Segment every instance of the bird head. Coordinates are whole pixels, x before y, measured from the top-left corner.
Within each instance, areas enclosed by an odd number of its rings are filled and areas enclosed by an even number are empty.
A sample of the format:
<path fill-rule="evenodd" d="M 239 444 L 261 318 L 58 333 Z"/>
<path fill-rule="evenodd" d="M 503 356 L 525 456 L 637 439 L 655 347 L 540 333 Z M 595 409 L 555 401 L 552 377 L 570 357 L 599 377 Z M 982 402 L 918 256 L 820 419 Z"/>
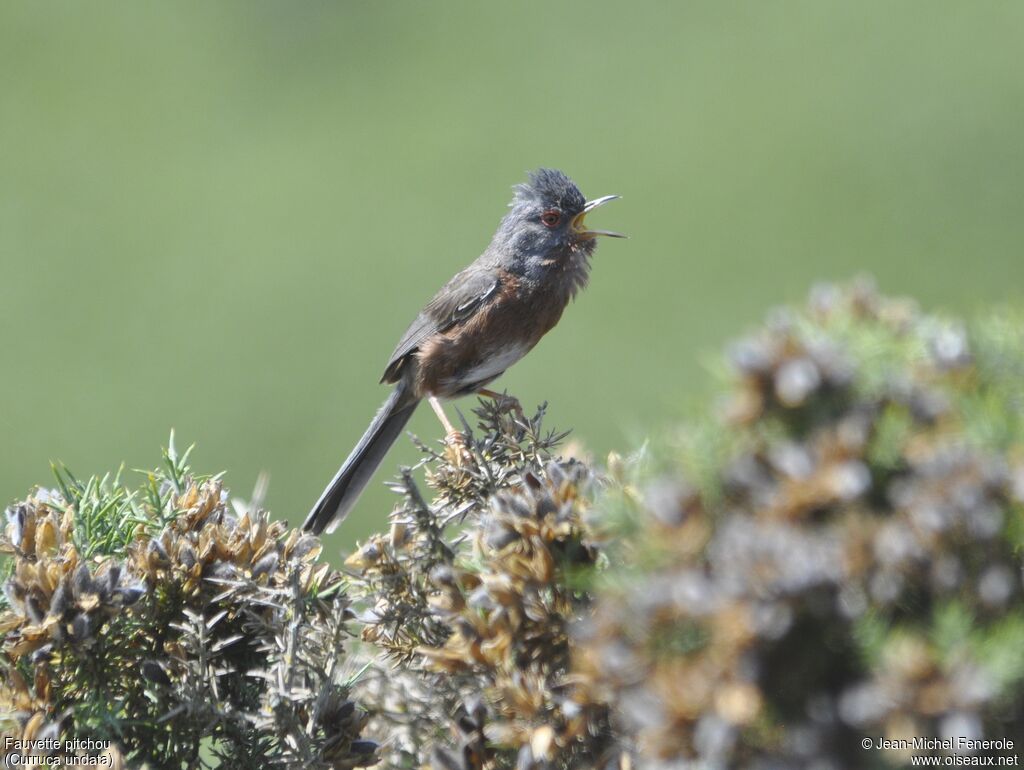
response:
<path fill-rule="evenodd" d="M 589 256 L 596 246 L 596 238 L 600 236 L 623 238 L 622 234 L 610 231 L 589 228 L 585 222 L 588 213 L 619 196 L 609 195 L 588 201 L 568 176 L 557 170 L 543 168 L 529 174 L 529 181 L 515 187 L 515 195 L 510 204 L 510 211 L 503 220 L 495 236 L 495 243 L 503 252 L 534 260 L 560 260 L 579 253 Z"/>

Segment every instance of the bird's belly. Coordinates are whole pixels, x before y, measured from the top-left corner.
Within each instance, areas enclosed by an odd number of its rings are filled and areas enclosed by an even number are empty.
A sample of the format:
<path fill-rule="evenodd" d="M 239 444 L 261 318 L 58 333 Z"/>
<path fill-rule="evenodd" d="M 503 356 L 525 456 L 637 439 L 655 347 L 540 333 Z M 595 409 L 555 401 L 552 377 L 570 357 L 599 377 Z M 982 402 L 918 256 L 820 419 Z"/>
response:
<path fill-rule="evenodd" d="M 461 324 L 434 336 L 424 343 L 416 353 L 415 387 L 421 397 L 428 395 L 450 398 L 472 393 L 496 378 L 531 350 L 545 333 L 556 324 L 569 297 L 520 293 L 505 297 L 504 292 L 495 301 Z M 509 280 L 506 285 L 513 290 L 516 285 Z"/>
<path fill-rule="evenodd" d="M 474 385 L 482 387 L 500 375 L 508 368 L 519 360 L 529 351 L 529 347 L 520 343 L 509 343 L 491 352 L 482 361 L 457 372 L 443 383 L 446 389 L 455 392 L 460 392 Z"/>
<path fill-rule="evenodd" d="M 534 346 L 523 340 L 513 341 L 493 337 L 482 339 L 478 336 L 464 333 L 454 339 L 446 334 L 435 337 L 418 351 L 415 383 L 418 394 L 422 397 L 429 395 L 446 398 L 461 396 L 474 392 L 496 378 L 526 354 Z"/>

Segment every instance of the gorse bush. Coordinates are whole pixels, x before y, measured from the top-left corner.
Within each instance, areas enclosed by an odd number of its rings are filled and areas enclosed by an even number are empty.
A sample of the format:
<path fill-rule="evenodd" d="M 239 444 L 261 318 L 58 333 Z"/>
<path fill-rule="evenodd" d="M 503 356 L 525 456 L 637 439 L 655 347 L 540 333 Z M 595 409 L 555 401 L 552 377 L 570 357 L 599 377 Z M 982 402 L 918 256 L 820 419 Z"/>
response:
<path fill-rule="evenodd" d="M 184 458 L 170 450 L 163 468 L 148 475 L 141 489 L 128 491 L 119 476 L 80 483 L 67 472 L 58 472 L 59 490 L 41 491 L 9 509 L 3 549 L 14 555 L 13 573 L 5 583 L 3 698 L 6 736 L 36 742 L 31 753 L 67 761 L 63 751 L 36 746 L 46 738 L 86 737 L 109 744 L 106 766 L 196 767 L 223 762 L 233 767 L 314 766 L 350 768 L 374 763 L 378 744 L 359 738 L 366 716 L 349 698 L 350 682 L 344 664 L 345 625 L 350 613 L 338 572 L 317 561 L 320 543 L 241 503 L 236 511 L 218 479 L 192 476 Z"/>
<path fill-rule="evenodd" d="M 579 623 L 574 671 L 612 705 L 618 734 L 645 761 L 695 759 L 710 767 L 833 768 L 903 766 L 911 751 L 877 752 L 862 748 L 864 736 L 1002 739 L 1024 742 L 1024 608 L 1020 551 L 1024 492 L 1023 380 L 1024 318 L 1012 313 L 995 314 L 969 327 L 918 312 L 910 301 L 883 298 L 861 283 L 843 292 L 828 286 L 815 291 L 805 312 L 777 312 L 764 328 L 734 346 L 729 355 L 730 396 L 712 430 L 690 430 L 651 476 L 604 503 L 612 568 L 599 578 L 593 611 Z"/>
<path fill-rule="evenodd" d="M 1024 591 L 1020 551 L 1024 525 L 1024 315 L 1004 310 L 967 324 L 922 313 L 909 301 L 884 298 L 864 283 L 816 289 L 805 309 L 780 311 L 728 352 L 721 397 L 711 409 L 627 460 L 613 455 L 605 467 L 558 455 L 563 435 L 543 430 L 543 409 L 528 418 L 513 400 L 481 401 L 462 439 L 423 449 L 420 466 L 400 472 L 390 524 L 347 557 L 344 575 L 318 559 L 319 543 L 226 494 L 218 478 L 196 477 L 174 453 L 134 491 L 118 477 L 80 482 L 61 471 L 57 490 L 41 490 L 9 509 L 4 548 L 11 556 L 3 619 L 5 732 L 20 739 L 59 735 L 109 740 L 111 759 L 131 767 L 358 767 L 471 769 L 612 768 L 880 768 L 906 765 L 911 751 L 863 749 L 864 737 L 1008 739 L 1024 744 Z"/>
<path fill-rule="evenodd" d="M 576 689 L 570 681 L 572 623 L 586 612 L 591 599 L 584 577 L 600 559 L 582 515 L 589 508 L 596 480 L 584 464 L 550 456 L 560 436 L 541 432 L 542 410 L 528 420 L 508 401 L 481 403 L 478 428 L 440 453 L 427 450 L 427 483 L 435 497 L 430 505 L 407 472 L 397 488 L 403 499 L 392 516 L 391 532 L 373 537 L 347 561 L 356 571 L 351 584 L 352 597 L 364 608 L 362 638 L 374 646 L 360 651 L 369 657 L 360 697 L 376 716 L 370 729 L 392 740 L 384 766 L 450 768 L 588 766 L 614 746 L 606 705 L 574 698 Z"/>

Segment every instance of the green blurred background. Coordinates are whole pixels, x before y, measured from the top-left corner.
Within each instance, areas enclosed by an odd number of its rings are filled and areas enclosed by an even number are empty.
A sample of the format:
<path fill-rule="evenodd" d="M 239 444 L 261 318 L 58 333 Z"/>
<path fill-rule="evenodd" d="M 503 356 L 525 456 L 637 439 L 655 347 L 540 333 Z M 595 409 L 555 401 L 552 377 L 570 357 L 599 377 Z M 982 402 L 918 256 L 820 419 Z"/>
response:
<path fill-rule="evenodd" d="M 269 506 L 297 524 L 386 395 L 376 381 L 397 338 L 432 292 L 483 249 L 524 171 L 547 164 L 567 170 L 589 196 L 619 192 L 625 199 L 601 211 L 599 226 L 627 231 L 631 241 L 601 243 L 590 287 L 547 339 L 498 383 L 529 404 L 550 400 L 550 424 L 568 428 L 597 453 L 633 446 L 676 416 L 706 384 L 702 361 L 776 302 L 802 298 L 811 282 L 871 272 L 887 292 L 911 293 L 929 306 L 959 312 L 1020 297 L 1024 268 L 1024 78 L 1020 61 L 1024 4 L 1007 2 L 519 2 L 262 3 L 211 3 L 5 3 L 0 13 L 0 294 L 3 376 L 0 380 L 0 489 L 6 501 L 49 479 L 48 460 L 62 459 L 78 474 L 154 464 L 172 426 L 182 444 L 197 441 L 197 467 L 228 470 L 231 488 L 245 497 L 261 469 L 270 472 Z M 376 482 L 335 540 L 340 545 L 382 526 L 390 495 Z M 430 409 L 421 409 L 411 427 L 427 438 L 441 435 Z M 387 463 L 412 462 L 417 453 L 404 441 Z"/>

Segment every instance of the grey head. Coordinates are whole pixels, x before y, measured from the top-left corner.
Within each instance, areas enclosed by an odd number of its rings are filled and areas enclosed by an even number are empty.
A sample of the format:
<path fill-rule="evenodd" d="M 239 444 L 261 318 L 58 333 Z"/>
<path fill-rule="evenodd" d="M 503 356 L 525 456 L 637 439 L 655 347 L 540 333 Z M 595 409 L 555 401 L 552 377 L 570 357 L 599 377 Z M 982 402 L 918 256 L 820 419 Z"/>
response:
<path fill-rule="evenodd" d="M 567 175 L 555 169 L 541 168 L 529 174 L 529 181 L 515 187 L 515 196 L 509 205 L 510 211 L 503 219 L 493 239 L 490 250 L 504 259 L 510 259 L 528 270 L 533 262 L 554 265 L 568 261 L 585 261 L 594 251 L 597 236 L 626 237 L 616 232 L 589 229 L 584 221 L 588 212 L 620 196 L 611 195 L 587 201 L 579 189 Z"/>

